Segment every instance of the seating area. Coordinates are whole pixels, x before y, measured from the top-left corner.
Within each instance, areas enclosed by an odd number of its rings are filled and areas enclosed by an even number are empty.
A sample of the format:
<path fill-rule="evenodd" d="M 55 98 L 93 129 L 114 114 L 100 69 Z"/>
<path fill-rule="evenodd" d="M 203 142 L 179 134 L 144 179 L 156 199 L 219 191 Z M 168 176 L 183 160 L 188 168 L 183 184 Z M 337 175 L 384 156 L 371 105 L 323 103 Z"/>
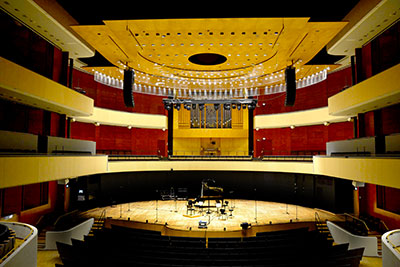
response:
<path fill-rule="evenodd" d="M 359 265 L 364 249 L 348 250 L 348 244 L 332 246 L 332 241 L 328 241 L 315 231 L 310 231 L 306 228 L 273 232 L 258 233 L 256 237 L 232 238 L 212 238 L 178 237 L 162 236 L 160 232 L 134 229 L 113 225 L 111 229 L 106 228 L 100 231 L 96 232 L 94 236 L 86 236 L 84 241 L 72 240 L 72 245 L 57 243 L 58 251 L 63 264 L 57 266 L 277 266 L 317 266 L 354 267 Z"/>
<path fill-rule="evenodd" d="M 10 251 L 14 248 L 16 240 L 16 234 L 14 230 L 10 229 L 5 225 L 4 224 L 0 224 L 0 259 L 2 258 Z"/>

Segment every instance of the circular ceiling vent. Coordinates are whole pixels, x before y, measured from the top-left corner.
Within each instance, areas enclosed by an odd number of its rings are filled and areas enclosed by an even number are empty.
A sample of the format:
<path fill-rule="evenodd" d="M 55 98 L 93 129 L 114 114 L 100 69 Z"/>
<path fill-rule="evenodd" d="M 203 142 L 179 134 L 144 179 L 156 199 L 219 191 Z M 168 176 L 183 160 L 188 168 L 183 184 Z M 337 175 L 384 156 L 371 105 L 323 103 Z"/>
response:
<path fill-rule="evenodd" d="M 220 54 L 212 53 L 198 53 L 200 54 L 195 54 L 189 57 L 189 61 L 195 64 L 202 65 L 216 65 L 224 63 L 227 59 L 226 57 Z"/>

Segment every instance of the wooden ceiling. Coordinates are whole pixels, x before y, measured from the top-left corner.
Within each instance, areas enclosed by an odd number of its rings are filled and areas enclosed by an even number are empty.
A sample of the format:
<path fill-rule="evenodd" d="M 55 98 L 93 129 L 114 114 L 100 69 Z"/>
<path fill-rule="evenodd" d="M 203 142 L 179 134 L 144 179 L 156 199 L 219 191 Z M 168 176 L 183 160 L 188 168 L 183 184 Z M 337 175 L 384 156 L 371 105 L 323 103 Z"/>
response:
<path fill-rule="evenodd" d="M 136 82 L 153 86 L 189 89 L 222 89 L 260 87 L 284 82 L 283 70 L 291 64 L 297 68 L 296 79 L 300 79 L 322 70 L 328 66 L 305 65 L 348 23 L 344 22 L 309 22 L 309 18 L 224 18 L 220 19 L 169 19 L 147 20 L 126 20 L 104 21 L 104 25 L 75 26 L 71 27 L 100 53 L 116 67 L 112 68 L 89 68 L 88 70 L 101 72 L 121 80 L 121 70 L 128 66 L 136 71 Z M 188 57 L 201 53 L 213 53 L 225 56 L 227 60 L 223 63 L 215 65 L 201 65 L 190 62 Z M 330 66 L 331 71 L 336 66 Z"/>

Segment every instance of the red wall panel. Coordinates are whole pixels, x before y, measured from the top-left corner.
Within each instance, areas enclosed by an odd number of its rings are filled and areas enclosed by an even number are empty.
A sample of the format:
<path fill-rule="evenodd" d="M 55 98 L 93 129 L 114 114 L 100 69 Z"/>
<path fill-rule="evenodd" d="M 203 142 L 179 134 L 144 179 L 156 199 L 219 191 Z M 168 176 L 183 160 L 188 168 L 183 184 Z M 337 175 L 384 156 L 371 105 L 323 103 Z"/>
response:
<path fill-rule="evenodd" d="M 362 50 L 362 74 L 365 79 L 367 79 L 372 76 L 372 67 L 371 48 L 371 43 L 369 43 L 363 47 Z"/>
<path fill-rule="evenodd" d="M 29 111 L 28 128 L 28 133 L 30 133 L 38 135 L 42 134 L 43 130 L 43 110 L 36 109 L 32 109 Z"/>
<path fill-rule="evenodd" d="M 345 140 L 354 138 L 353 127 L 353 122 L 342 122 L 338 123 L 334 123 L 329 125 L 328 128 L 328 142 L 332 141 Z"/>
<path fill-rule="evenodd" d="M 117 153 L 144 155 L 158 155 L 158 150 L 160 150 L 161 155 L 165 156 L 166 147 L 164 148 L 164 154 L 162 147 L 159 146 L 163 142 L 166 146 L 168 132 L 157 129 L 147 129 L 135 128 L 129 129 L 126 127 L 111 126 L 103 125 L 97 126 L 91 124 L 76 122 L 71 123 L 71 138 L 78 139 L 95 141 L 97 150 L 102 153 L 112 153 L 119 154 Z"/>
<path fill-rule="evenodd" d="M 77 122 L 71 122 L 71 138 L 74 139 L 78 139 L 92 141 L 96 141 L 95 132 L 95 128 L 96 126 L 94 124 Z"/>
<path fill-rule="evenodd" d="M 80 71 L 74 69 L 73 76 L 73 88 L 78 88 L 84 90 L 87 96 L 94 99 L 94 106 L 109 109 L 131 112 L 153 114 L 166 114 L 162 100 L 165 97 L 138 93 L 133 93 L 135 104 L 135 108 L 127 108 L 124 103 L 123 96 L 123 90 L 105 85 L 94 81 L 93 75 Z"/>
<path fill-rule="evenodd" d="M 377 209 L 376 186 L 371 184 L 365 184 L 365 188 L 360 188 L 360 213 L 365 213 L 378 218 L 382 219 L 390 229 L 396 229 L 400 228 L 400 216 L 393 213 L 388 212 L 381 209 Z"/>
<path fill-rule="evenodd" d="M 400 133 L 400 104 L 399 104 L 392 106 L 382 109 L 382 114 L 381 112 L 382 120 L 382 131 L 384 135 L 389 135 L 395 133 Z"/>
<path fill-rule="evenodd" d="M 365 113 L 364 118 L 365 135 L 366 137 L 370 137 L 375 136 L 374 118 L 374 112 L 372 111 Z"/>
<path fill-rule="evenodd" d="M 260 156 L 261 151 L 264 151 L 264 155 L 280 155 L 303 154 L 307 154 L 307 152 L 313 152 L 318 153 L 326 151 L 326 142 L 340 140 L 345 140 L 353 138 L 353 127 L 352 122 L 342 122 L 340 123 L 333 123 L 328 126 L 320 125 L 297 127 L 293 129 L 287 128 L 265 129 L 261 129 L 257 131 L 254 131 L 254 143 L 256 154 L 255 156 Z M 267 148 L 270 142 L 272 149 Z"/>
<path fill-rule="evenodd" d="M 132 148 L 133 153 L 141 155 L 158 155 L 163 150 L 159 146 L 160 140 L 165 140 L 164 144 L 167 145 L 167 140 L 168 132 L 166 131 L 154 129 L 148 129 L 132 128 L 132 132 L 134 137 L 136 138 L 132 141 L 133 149 Z M 168 150 L 164 146 L 164 155 L 161 156 L 166 156 L 166 151 Z"/>
<path fill-rule="evenodd" d="M 327 99 L 331 96 L 350 86 L 351 86 L 351 68 L 346 68 L 329 74 L 326 80 L 314 85 L 296 90 L 296 99 L 294 107 L 288 107 L 284 106 L 286 93 L 280 93 L 269 95 L 263 95 L 258 97 L 258 104 L 255 110 L 255 115 L 264 114 L 269 114 L 282 113 L 323 107 L 328 105 Z"/>
<path fill-rule="evenodd" d="M 22 186 L 18 186 L 18 187 L 5 188 L 3 191 L 3 203 L 2 216 L 13 214 L 19 214 L 21 210 L 22 206 Z"/>
<path fill-rule="evenodd" d="M 352 84 L 351 68 L 349 66 L 348 68 L 328 74 L 327 83 L 327 96 L 328 98 L 334 95 L 351 86 Z"/>
<path fill-rule="evenodd" d="M 80 89 L 84 90 L 86 92 L 86 96 L 87 96 L 93 99 L 94 101 L 95 106 L 96 106 L 97 96 L 97 82 L 95 82 L 93 76 L 87 73 L 74 69 L 73 72 L 73 88 Z"/>
<path fill-rule="evenodd" d="M 293 111 L 309 109 L 327 106 L 326 87 L 326 80 L 317 84 L 304 88 L 296 90 L 296 100 L 294 106 L 288 107 L 284 105 L 285 101 L 285 97 L 286 93 L 281 93 L 269 95 L 263 95 L 258 97 L 258 106 L 255 110 L 255 115 L 262 114 L 269 114 L 291 112 Z"/>
<path fill-rule="evenodd" d="M 36 208 L 35 210 L 31 211 L 29 210 L 21 213 L 20 216 L 19 221 L 25 223 L 31 224 L 32 225 L 36 225 L 36 224 L 41 216 L 43 215 L 54 211 L 56 206 L 57 194 L 57 181 L 50 181 L 49 184 L 49 193 L 48 197 L 49 200 L 47 205 L 45 206 L 41 206 L 41 208 Z"/>
<path fill-rule="evenodd" d="M 55 47 L 54 46 L 53 59 L 53 80 L 57 82 L 60 82 L 61 73 L 62 65 L 62 51 L 59 49 Z"/>

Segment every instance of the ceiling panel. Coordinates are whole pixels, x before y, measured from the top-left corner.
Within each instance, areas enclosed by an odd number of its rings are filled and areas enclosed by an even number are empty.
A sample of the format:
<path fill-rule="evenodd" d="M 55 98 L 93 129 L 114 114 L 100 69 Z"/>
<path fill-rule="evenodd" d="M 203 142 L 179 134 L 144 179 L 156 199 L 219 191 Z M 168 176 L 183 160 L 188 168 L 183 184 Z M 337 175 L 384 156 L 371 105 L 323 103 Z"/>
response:
<path fill-rule="evenodd" d="M 303 78 L 303 74 L 311 75 L 316 68 L 312 66 L 305 66 L 346 24 L 346 22 L 308 22 L 310 18 L 222 18 L 218 19 L 181 19 L 104 21 L 104 25 L 92 26 L 76 26 L 72 28 L 117 68 L 122 69 L 129 67 L 135 69 L 140 82 L 140 76 L 144 77 L 143 83 L 152 86 L 160 86 L 177 87 L 187 89 L 228 89 L 235 87 L 267 86 L 272 84 L 284 82 L 282 77 L 283 71 L 287 66 L 294 65 L 298 70 L 297 79 Z M 212 65 L 202 65 L 193 63 L 189 60 L 190 56 L 202 53 L 213 53 L 226 57 L 226 61 L 220 64 Z M 121 72 L 117 70 L 110 73 L 117 73 L 111 77 L 118 79 Z M 319 65 L 320 71 L 325 67 Z M 95 69 L 101 72 L 101 68 Z"/>

